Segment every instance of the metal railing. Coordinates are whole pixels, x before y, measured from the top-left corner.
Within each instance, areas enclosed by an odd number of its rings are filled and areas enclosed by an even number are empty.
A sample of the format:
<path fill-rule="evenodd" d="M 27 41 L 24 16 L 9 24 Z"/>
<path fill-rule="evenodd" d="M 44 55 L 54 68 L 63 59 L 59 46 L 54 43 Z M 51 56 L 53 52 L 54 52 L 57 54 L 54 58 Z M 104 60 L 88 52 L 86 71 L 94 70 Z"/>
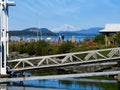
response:
<path fill-rule="evenodd" d="M 102 62 L 111 61 L 120 60 L 120 48 L 109 48 L 111 49 L 107 49 L 95 50 L 87 51 L 72 53 L 61 54 L 55 55 L 43 56 L 37 57 L 25 58 L 12 60 L 8 60 L 8 65 L 10 65 L 9 71 L 27 70 L 34 69 L 42 68 L 55 67 L 66 66 L 73 65 L 77 65 L 77 64 L 81 65 L 89 63 L 95 63 Z"/>

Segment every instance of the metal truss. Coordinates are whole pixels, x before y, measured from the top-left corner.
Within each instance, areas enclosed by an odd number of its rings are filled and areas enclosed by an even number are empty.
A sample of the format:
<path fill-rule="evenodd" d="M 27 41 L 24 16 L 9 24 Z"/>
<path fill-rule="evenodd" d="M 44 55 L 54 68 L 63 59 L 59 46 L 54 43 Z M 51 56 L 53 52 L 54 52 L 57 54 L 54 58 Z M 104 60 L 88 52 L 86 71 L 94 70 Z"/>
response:
<path fill-rule="evenodd" d="M 7 70 L 12 71 L 26 70 L 37 69 L 42 68 L 57 67 L 67 66 L 74 65 L 80 65 L 92 63 L 98 63 L 105 62 L 109 61 L 107 62 L 113 61 L 120 60 L 120 48 L 112 48 L 108 49 L 104 49 L 98 50 L 87 51 L 72 53 L 61 54 L 55 55 L 43 56 L 37 57 L 25 58 L 13 60 L 8 60 L 7 62 L 9 66 L 9 69 Z"/>

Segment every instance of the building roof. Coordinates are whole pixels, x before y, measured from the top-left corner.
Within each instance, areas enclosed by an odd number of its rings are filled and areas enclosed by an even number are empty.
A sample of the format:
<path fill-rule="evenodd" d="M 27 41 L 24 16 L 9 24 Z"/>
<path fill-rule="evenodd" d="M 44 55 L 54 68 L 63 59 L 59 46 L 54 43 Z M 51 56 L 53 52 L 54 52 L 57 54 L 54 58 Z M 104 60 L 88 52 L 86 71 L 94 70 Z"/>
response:
<path fill-rule="evenodd" d="M 120 24 L 106 24 L 104 29 L 103 29 L 98 32 L 120 32 Z"/>

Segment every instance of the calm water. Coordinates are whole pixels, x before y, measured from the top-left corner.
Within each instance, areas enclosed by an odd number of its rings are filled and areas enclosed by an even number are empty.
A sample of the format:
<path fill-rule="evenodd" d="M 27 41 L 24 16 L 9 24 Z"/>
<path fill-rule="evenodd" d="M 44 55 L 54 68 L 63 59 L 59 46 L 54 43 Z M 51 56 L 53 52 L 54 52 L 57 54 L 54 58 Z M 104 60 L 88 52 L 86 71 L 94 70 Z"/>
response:
<path fill-rule="evenodd" d="M 30 81 L 26 81 L 22 83 L 22 82 L 11 83 L 7 85 L 3 84 L 5 85 L 0 85 L 0 90 L 120 90 L 120 83 L 116 80 L 102 80 L 86 79 L 69 79 L 67 80 L 40 80 Z"/>
<path fill-rule="evenodd" d="M 35 36 L 27 37 L 29 36 L 21 37 L 12 36 L 11 38 L 10 36 L 10 40 L 15 41 L 22 39 L 26 40 L 24 41 L 29 41 L 30 39 L 37 40 L 42 38 L 43 39 L 46 41 L 51 41 L 51 42 L 55 41 L 58 42 L 58 36 L 45 36 L 39 37 Z M 86 38 L 92 39 L 94 36 L 74 36 L 75 41 L 77 42 L 81 42 Z M 64 41 L 69 40 L 69 42 L 72 38 L 72 36 L 64 36 Z"/>

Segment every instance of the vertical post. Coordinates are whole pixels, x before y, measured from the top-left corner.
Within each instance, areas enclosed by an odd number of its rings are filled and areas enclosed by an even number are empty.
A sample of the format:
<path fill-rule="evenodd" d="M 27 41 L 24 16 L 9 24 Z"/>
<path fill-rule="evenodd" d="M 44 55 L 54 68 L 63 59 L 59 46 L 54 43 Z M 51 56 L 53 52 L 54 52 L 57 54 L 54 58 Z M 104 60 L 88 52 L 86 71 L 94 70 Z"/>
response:
<path fill-rule="evenodd" d="M 8 6 L 12 6 L 15 5 L 14 2 L 10 2 L 7 0 L 0 0 L 0 76 L 2 74 L 6 74 L 6 62 L 8 55 Z"/>

